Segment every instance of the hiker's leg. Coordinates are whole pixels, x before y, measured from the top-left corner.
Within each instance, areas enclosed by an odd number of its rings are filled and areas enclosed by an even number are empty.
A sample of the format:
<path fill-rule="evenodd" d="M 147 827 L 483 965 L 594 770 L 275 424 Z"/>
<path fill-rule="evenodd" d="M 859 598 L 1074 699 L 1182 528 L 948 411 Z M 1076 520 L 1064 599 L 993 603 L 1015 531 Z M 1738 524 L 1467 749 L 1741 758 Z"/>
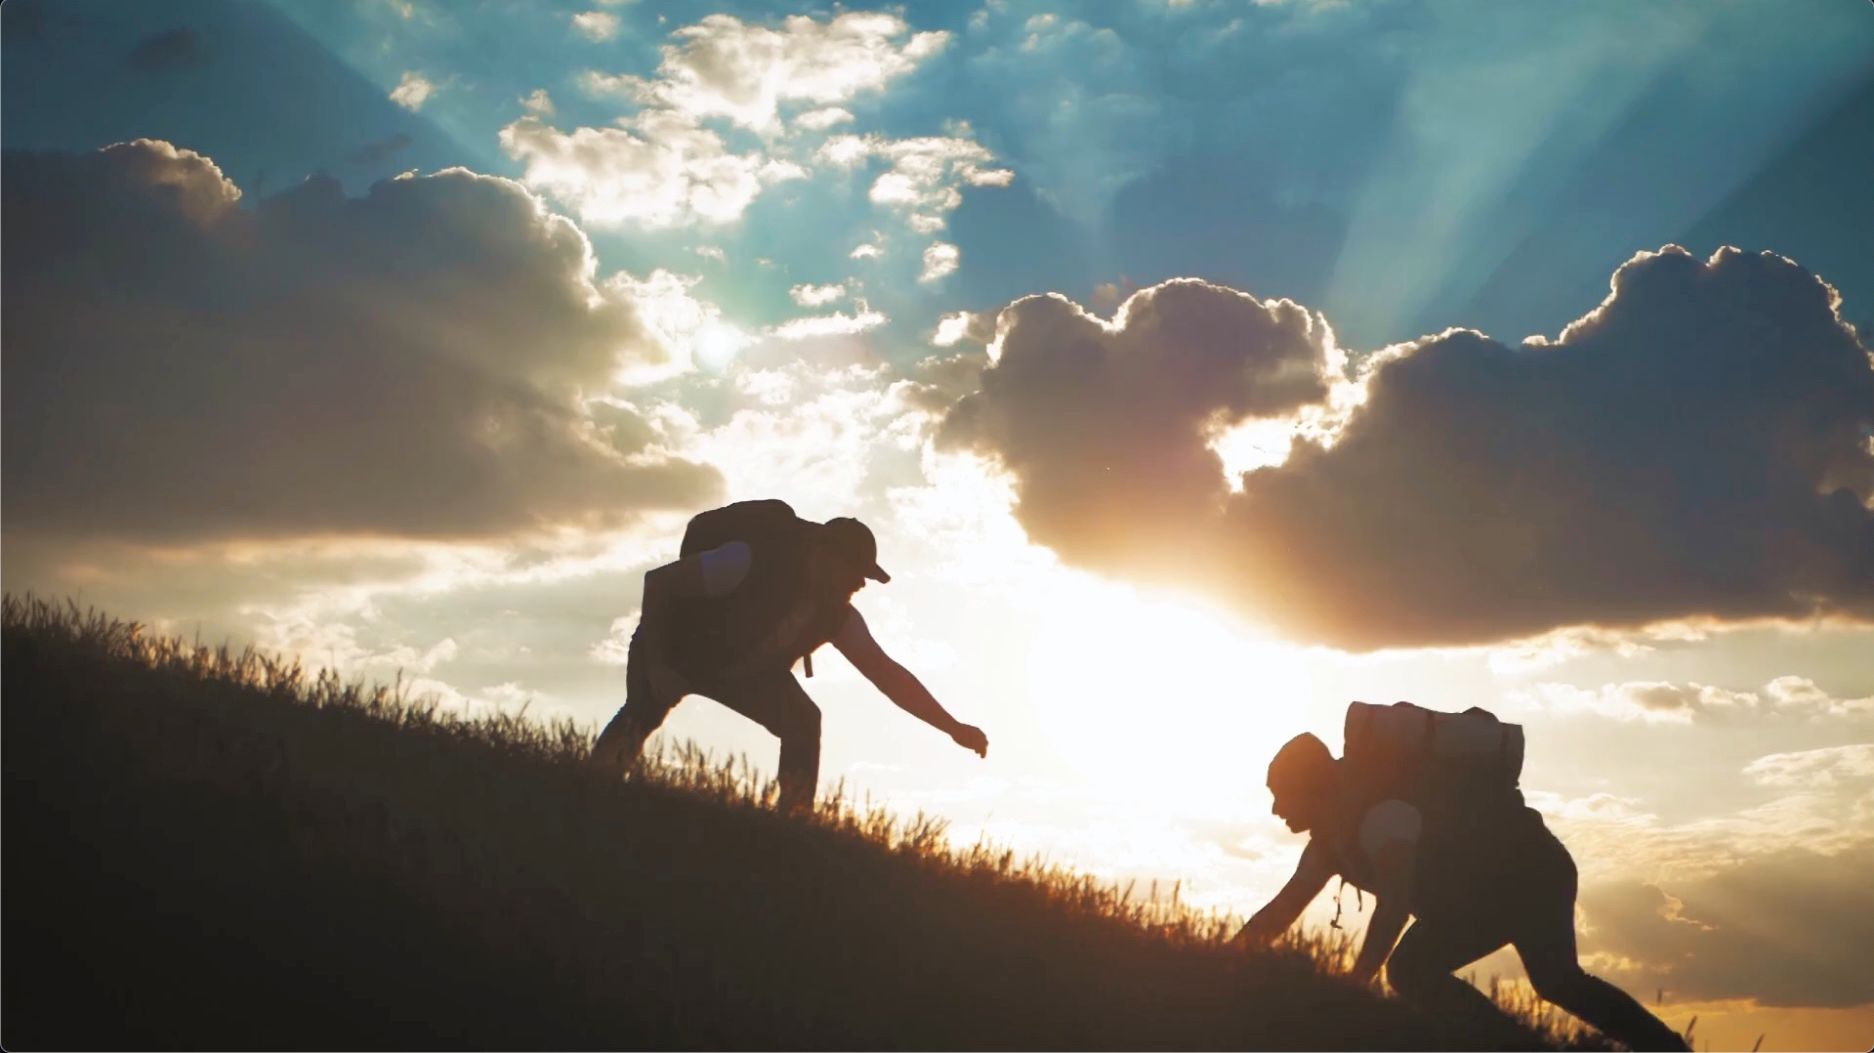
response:
<path fill-rule="evenodd" d="M 1508 1020 L 1482 992 L 1453 972 L 1503 946 L 1509 940 L 1493 927 L 1447 923 L 1422 919 L 1415 921 L 1397 945 L 1386 966 L 1387 981 L 1400 996 L 1427 1012 L 1491 1023 L 1502 1023 Z"/>
<path fill-rule="evenodd" d="M 1579 964 L 1574 923 L 1577 871 L 1563 849 L 1566 868 L 1557 867 L 1553 886 L 1544 889 L 1543 901 L 1532 914 L 1527 931 L 1519 934 L 1514 944 L 1537 994 L 1635 1051 L 1686 1050 L 1684 1039 L 1629 995 L 1608 982 L 1585 972 Z"/>
<path fill-rule="evenodd" d="M 675 675 L 653 676 L 650 660 L 642 654 L 635 632 L 627 654 L 626 701 L 598 736 L 591 753 L 590 764 L 607 773 L 621 773 L 636 765 L 646 741 L 661 725 L 670 711 L 683 696 L 682 682 Z"/>
<path fill-rule="evenodd" d="M 783 669 L 771 673 L 748 678 L 712 695 L 729 707 L 754 720 L 780 739 L 778 774 L 781 809 L 790 811 L 810 808 L 816 792 L 820 756 L 821 712 L 790 671 Z"/>

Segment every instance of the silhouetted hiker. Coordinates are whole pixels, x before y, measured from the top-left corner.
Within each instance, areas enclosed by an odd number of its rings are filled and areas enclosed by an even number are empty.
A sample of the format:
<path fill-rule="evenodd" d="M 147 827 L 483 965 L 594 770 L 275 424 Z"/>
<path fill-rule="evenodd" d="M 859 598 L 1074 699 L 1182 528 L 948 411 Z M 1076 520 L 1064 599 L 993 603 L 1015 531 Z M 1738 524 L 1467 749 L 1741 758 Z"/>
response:
<path fill-rule="evenodd" d="M 1345 757 L 1338 762 L 1315 735 L 1301 734 L 1281 747 L 1267 770 L 1275 815 L 1311 837 L 1290 880 L 1235 938 L 1244 943 L 1266 943 L 1286 931 L 1333 875 L 1376 895 L 1375 911 L 1353 968 L 1353 978 L 1365 983 L 1385 964 L 1388 982 L 1399 995 L 1430 1011 L 1500 1022 L 1504 1019 L 1487 996 L 1452 973 L 1508 943 L 1515 946 L 1537 994 L 1636 1050 L 1685 1050 L 1682 1038 L 1620 989 L 1583 971 L 1577 960 L 1574 911 L 1578 876 L 1572 857 L 1516 788 L 1522 762 L 1522 731 L 1477 707 L 1462 714 L 1438 713 L 1405 703 L 1385 707 L 1354 703 L 1348 712 Z M 1417 919 L 1401 940 L 1399 936 L 1410 915 Z"/>
<path fill-rule="evenodd" d="M 645 742 L 679 700 L 691 693 L 707 696 L 756 721 L 780 739 L 780 806 L 787 810 L 810 806 L 816 791 L 822 714 L 790 670 L 795 661 L 805 659 L 807 676 L 812 676 L 811 652 L 829 641 L 895 704 L 982 757 L 988 742 L 982 730 L 953 719 L 916 677 L 879 648 L 851 600 L 868 579 L 884 583 L 891 579 L 877 564 L 876 538 L 862 522 L 842 516 L 822 524 L 800 519 L 784 501 L 743 501 L 695 516 L 686 531 L 678 560 L 646 573 L 641 618 L 628 649 L 626 702 L 596 740 L 591 761 L 607 771 L 623 771 L 636 764 Z"/>

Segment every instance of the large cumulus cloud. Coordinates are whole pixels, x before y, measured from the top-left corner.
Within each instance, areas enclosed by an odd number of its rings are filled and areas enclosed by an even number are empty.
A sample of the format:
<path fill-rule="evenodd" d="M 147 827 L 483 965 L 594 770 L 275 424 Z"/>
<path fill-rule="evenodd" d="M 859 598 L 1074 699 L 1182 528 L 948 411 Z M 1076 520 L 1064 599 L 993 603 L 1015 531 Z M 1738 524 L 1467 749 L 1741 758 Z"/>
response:
<path fill-rule="evenodd" d="M 993 453 L 1018 479 L 1018 516 L 1033 537 L 1078 564 L 1152 573 L 1200 573 L 1227 493 L 1221 458 L 1208 446 L 1218 429 L 1249 416 L 1282 414 L 1325 398 L 1331 337 L 1322 320 L 1288 301 L 1264 301 L 1198 281 L 1175 281 L 1138 293 L 1107 324 L 1060 296 L 1027 297 L 1005 308 L 998 321 L 994 364 L 981 374 L 981 390 L 958 401 L 942 424 L 941 439 Z"/>
<path fill-rule="evenodd" d="M 1082 566 L 1128 571 L 1156 547 L 1203 553 L 1191 576 L 1301 637 L 1354 648 L 1485 642 L 1581 624 L 1626 626 L 1679 618 L 1874 617 L 1874 365 L 1838 312 L 1834 292 L 1791 260 L 1725 249 L 1704 262 L 1675 247 L 1637 256 L 1617 270 L 1609 299 L 1554 339 L 1510 347 L 1473 332 L 1452 331 L 1372 355 L 1356 379 L 1365 398 L 1331 435 L 1299 438 L 1285 463 L 1245 473 L 1232 493 L 1208 444 L 1221 421 L 1277 412 L 1322 394 L 1285 368 L 1270 376 L 1219 369 L 1262 330 L 1205 322 L 1224 290 L 1182 283 L 1140 293 L 1156 328 L 1118 345 L 1069 304 L 1025 299 L 1004 310 L 1001 359 L 984 372 L 982 389 L 949 411 L 946 437 L 994 456 L 1015 476 L 1021 519 L 1034 538 Z M 1287 350 L 1266 361 L 1319 365 L 1306 335 L 1289 330 Z"/>
<path fill-rule="evenodd" d="M 149 541 L 324 533 L 468 538 L 557 523 L 602 523 L 643 508 L 695 503 L 717 484 L 709 468 L 645 455 L 651 429 L 627 412 L 587 413 L 584 396 L 605 390 L 621 365 L 664 355 L 638 321 L 627 282 L 599 280 L 585 236 L 515 183 L 458 170 L 378 183 L 363 197 L 348 198 L 334 181 L 317 177 L 248 209 L 209 158 L 147 139 L 81 155 L 7 152 L 4 163 L 4 448 L 6 531 Z"/>

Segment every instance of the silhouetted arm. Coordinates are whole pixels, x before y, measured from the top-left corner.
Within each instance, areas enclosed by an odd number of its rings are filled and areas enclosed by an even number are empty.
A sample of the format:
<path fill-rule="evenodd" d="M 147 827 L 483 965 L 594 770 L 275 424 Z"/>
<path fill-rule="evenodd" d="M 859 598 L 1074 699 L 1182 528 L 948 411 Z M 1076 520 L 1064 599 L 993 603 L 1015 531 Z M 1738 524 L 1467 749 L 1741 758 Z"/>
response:
<path fill-rule="evenodd" d="M 949 735 L 960 745 L 986 757 L 987 739 L 981 729 L 958 721 L 945 709 L 913 674 L 887 655 L 872 637 L 861 615 L 855 610 L 831 641 L 859 672 L 897 706 L 920 720 Z"/>
<path fill-rule="evenodd" d="M 1408 919 L 1415 845 L 1411 840 L 1393 839 L 1384 844 L 1375 861 L 1380 886 L 1375 891 L 1375 913 L 1369 925 L 1351 973 L 1352 978 L 1361 983 L 1371 980 L 1389 957 Z"/>
<path fill-rule="evenodd" d="M 1231 942 L 1242 946 L 1260 946 L 1268 943 L 1286 932 L 1334 874 L 1335 870 L 1327 850 L 1312 839 L 1304 850 L 1293 875 L 1275 896 L 1252 916 Z"/>

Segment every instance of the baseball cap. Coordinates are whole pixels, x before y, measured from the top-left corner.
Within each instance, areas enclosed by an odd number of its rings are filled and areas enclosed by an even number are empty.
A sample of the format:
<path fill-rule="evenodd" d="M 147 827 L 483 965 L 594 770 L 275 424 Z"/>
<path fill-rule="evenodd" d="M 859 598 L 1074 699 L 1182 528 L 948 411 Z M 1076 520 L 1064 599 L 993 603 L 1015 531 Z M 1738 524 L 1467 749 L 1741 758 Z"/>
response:
<path fill-rule="evenodd" d="M 877 563 L 877 543 L 873 532 L 858 520 L 848 517 L 836 517 L 825 522 L 824 527 L 834 547 L 863 567 L 864 576 L 881 583 L 887 583 L 892 579 Z"/>

